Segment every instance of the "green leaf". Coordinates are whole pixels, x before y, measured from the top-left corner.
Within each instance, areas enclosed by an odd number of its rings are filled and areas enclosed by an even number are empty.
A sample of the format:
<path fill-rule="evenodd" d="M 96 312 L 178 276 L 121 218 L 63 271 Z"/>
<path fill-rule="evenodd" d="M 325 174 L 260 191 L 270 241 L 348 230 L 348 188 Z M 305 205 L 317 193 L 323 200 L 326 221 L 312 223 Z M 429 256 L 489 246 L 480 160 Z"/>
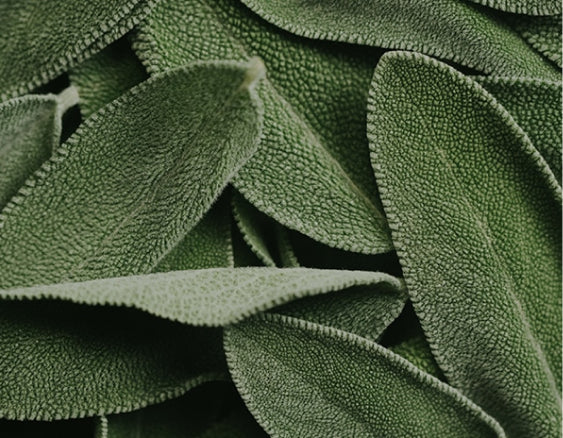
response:
<path fill-rule="evenodd" d="M 561 16 L 530 17 L 525 15 L 511 17 L 508 21 L 534 49 L 561 68 L 563 63 L 562 60 L 562 21 Z M 560 4 L 558 1 L 554 3 Z"/>
<path fill-rule="evenodd" d="M 62 124 L 61 119 L 65 110 L 76 103 L 77 97 L 74 89 L 69 89 L 59 96 L 51 95 L 30 95 L 12 99 L 0 104 L 0 208 L 1 210 L 33 172 L 37 170 L 59 144 Z"/>
<path fill-rule="evenodd" d="M 201 218 L 239 168 L 256 150 L 261 128 L 261 101 L 255 96 L 254 85 L 262 71 L 261 62 L 255 61 L 248 65 L 230 62 L 197 63 L 161 74 L 134 88 L 87 120 L 79 129 L 26 184 L 4 209 L 0 224 L 0 288 L 137 274 L 150 272 Z"/>
<path fill-rule="evenodd" d="M 377 196 L 377 191 L 370 167 L 365 130 L 365 108 L 370 78 L 379 52 L 366 48 L 352 48 L 297 38 L 263 22 L 236 0 L 163 0 L 141 27 L 134 48 L 151 74 L 194 60 L 229 59 L 245 60 L 250 56 L 260 56 L 268 68 L 268 78 L 257 87 L 257 92 L 264 102 L 265 112 L 263 140 L 258 151 L 234 180 L 234 185 L 251 204 L 288 228 L 295 229 L 330 246 L 371 254 L 392 249 L 386 223 Z"/>
<path fill-rule="evenodd" d="M 363 437 L 388 436 L 397 438 L 449 436 L 462 437 L 505 437 L 498 423 L 454 389 L 421 371 L 403 359 L 381 346 L 351 334 L 293 318 L 268 314 L 233 326 L 225 330 L 224 341 L 228 364 L 233 380 L 252 414 L 268 433 L 276 437 Z"/>
<path fill-rule="evenodd" d="M 368 107 L 368 129 L 374 169 L 411 299 L 436 359 L 448 380 L 500 422 L 511 437 L 551 437 L 560 435 L 561 334 L 561 189 L 544 160 L 504 108 L 477 83 L 446 65 L 419 54 L 397 52 L 384 55 L 376 69 Z"/>
<path fill-rule="evenodd" d="M 193 325 L 220 326 L 239 321 L 253 314 L 303 297 L 332 292 L 360 286 L 371 286 L 370 291 L 385 307 L 392 301 L 402 307 L 405 298 L 402 281 L 385 273 L 355 271 L 265 268 L 216 268 L 101 279 L 71 283 L 63 283 L 0 291 L 0 299 L 57 299 L 92 305 L 106 305 L 134 307 L 158 316 Z M 378 317 L 386 319 L 386 314 Z"/>
<path fill-rule="evenodd" d="M 492 13 L 461 0 L 436 0 L 431 2 L 414 0 L 342 0 L 307 2 L 299 0 L 241 0 L 267 21 L 297 35 L 317 39 L 345 42 L 394 49 L 400 49 L 421 52 L 490 74 L 513 76 L 530 76 L 557 80 L 559 73 L 530 48 L 518 35 Z"/>
<path fill-rule="evenodd" d="M 503 11 L 520 14 L 535 15 L 553 15 L 561 13 L 561 2 L 552 0 L 470 0 L 476 3 L 480 4 Z"/>
<path fill-rule="evenodd" d="M 562 87 L 560 82 L 555 82 L 524 78 L 519 79 L 491 77 L 478 77 L 474 79 L 491 93 L 510 114 L 521 128 L 526 132 L 532 143 L 549 165 L 557 180 L 561 183 L 562 171 L 562 116 L 561 112 L 562 100 Z"/>
<path fill-rule="evenodd" d="M 69 67 L 91 55 L 122 36 L 147 15 L 155 4 L 156 0 L 94 0 L 86 2 L 78 0 L 68 0 L 63 2 L 56 0 L 10 0 L 0 2 L 0 60 L 0 101 L 20 94 L 24 94 L 56 77 Z"/>
<path fill-rule="evenodd" d="M 191 390 L 188 394 L 182 397 L 126 414 L 112 415 L 103 419 L 99 426 L 101 438 L 236 438 L 267 437 L 249 413 L 232 385 L 221 382 L 213 382 L 204 384 Z"/>
<path fill-rule="evenodd" d="M 276 247 L 279 259 L 282 267 L 289 268 L 299 267 L 300 265 L 289 237 L 289 232 L 286 228 L 279 224 L 276 224 L 275 229 Z"/>
<path fill-rule="evenodd" d="M 126 37 L 123 37 L 100 52 L 70 70 L 69 77 L 72 84 L 77 87 L 80 98 L 80 110 L 85 119 L 105 105 L 116 99 L 131 88 L 147 79 L 147 74 L 144 68 L 131 49 Z"/>
<path fill-rule="evenodd" d="M 0 373 L 4 382 L 0 386 L 0 417 L 12 419 L 47 420 L 84 417 L 116 412 L 125 412 L 181 395 L 204 381 L 223 379 L 226 371 L 220 342 L 221 334 L 217 329 L 194 328 L 152 317 L 134 310 L 105 307 L 94 308 L 61 302 L 43 301 L 37 302 L 3 302 L 0 308 Z"/>
<path fill-rule="evenodd" d="M 418 368 L 435 377 L 442 379 L 442 373 L 437 364 L 423 333 L 421 332 L 415 336 L 409 338 L 394 346 L 389 348 L 390 350 L 406 359 Z"/>

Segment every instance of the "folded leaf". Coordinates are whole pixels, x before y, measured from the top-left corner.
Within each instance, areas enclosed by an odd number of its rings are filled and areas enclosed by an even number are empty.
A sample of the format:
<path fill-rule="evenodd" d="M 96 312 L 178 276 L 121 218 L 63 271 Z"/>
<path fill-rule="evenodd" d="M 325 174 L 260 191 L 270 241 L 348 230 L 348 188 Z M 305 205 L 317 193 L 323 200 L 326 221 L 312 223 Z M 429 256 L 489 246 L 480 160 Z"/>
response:
<path fill-rule="evenodd" d="M 345 42 L 394 49 L 401 49 L 421 52 L 490 74 L 513 76 L 525 76 L 540 77 L 557 80 L 559 73 L 527 45 L 518 35 L 492 13 L 461 0 L 436 0 L 431 2 L 414 0 L 342 0 L 307 2 L 299 0 L 241 0 L 267 21 L 297 35 L 318 39 Z"/>
<path fill-rule="evenodd" d="M 562 21 L 561 16 L 530 17 L 525 15 L 517 15 L 510 18 L 509 22 L 532 47 L 561 68 L 562 66 Z M 559 1 L 555 3 L 560 5 Z"/>
<path fill-rule="evenodd" d="M 259 60 L 247 65 L 230 62 L 198 63 L 163 73 L 139 85 L 88 119 L 81 127 L 26 184 L 4 209 L 0 224 L 0 288 L 137 274 L 150 272 L 202 217 L 238 169 L 256 151 L 261 125 L 261 104 L 252 87 L 263 71 Z"/>
<path fill-rule="evenodd" d="M 365 108 L 370 78 L 379 52 L 367 48 L 357 49 L 320 43 L 291 36 L 262 21 L 236 0 L 163 0 L 140 28 L 137 42 L 134 48 L 151 74 L 195 60 L 230 59 L 244 60 L 251 56 L 260 56 L 268 68 L 268 78 L 256 88 L 264 103 L 265 113 L 263 140 L 257 153 L 234 180 L 234 185 L 252 205 L 288 228 L 295 229 L 330 246 L 370 254 L 391 250 L 390 238 L 377 196 L 373 175 L 370 168 L 365 135 Z"/>
<path fill-rule="evenodd" d="M 65 110 L 76 103 L 77 97 L 74 89 L 69 89 L 58 97 L 54 95 L 30 95 L 12 99 L 0 104 L 0 208 L 1 210 L 33 172 L 37 170 L 59 144 L 61 131 L 61 119 Z"/>
<path fill-rule="evenodd" d="M 77 0 L 68 0 L 63 2 L 55 0 L 13 0 L 0 2 L 0 60 L 0 101 L 27 92 L 40 85 L 44 84 L 64 72 L 66 68 L 96 52 L 122 36 L 149 13 L 157 0 L 94 0 L 86 2 Z"/>
<path fill-rule="evenodd" d="M 47 420 L 84 417 L 116 412 L 125 412 L 181 395 L 203 381 L 224 378 L 226 370 L 220 345 L 221 333 L 216 330 L 190 327 L 152 317 L 134 310 L 105 307 L 94 308 L 59 302 L 42 301 L 38 302 L 3 302 L 0 308 L 0 373 L 4 382 L 0 387 L 0 417 L 12 419 Z"/>
<path fill-rule="evenodd" d="M 368 109 L 368 134 L 371 144 L 374 169 L 411 299 L 436 358 L 449 383 L 458 388 L 500 422 L 511 437 L 551 437 L 560 435 L 561 335 L 561 190 L 546 163 L 514 120 L 481 86 L 446 65 L 419 54 L 397 52 L 384 55 L 376 69 Z"/>
<path fill-rule="evenodd" d="M 343 290 L 357 286 L 371 286 L 370 292 L 387 305 L 394 300 L 401 308 L 404 302 L 403 286 L 400 280 L 387 274 L 372 272 L 331 270 L 262 268 L 217 268 L 163 273 L 48 285 L 0 291 L 0 299 L 57 299 L 92 305 L 106 305 L 134 307 L 158 316 L 193 325 L 220 326 L 238 321 L 253 314 L 303 297 Z M 386 314 L 379 317 L 387 318 Z"/>
<path fill-rule="evenodd" d="M 348 333 L 296 319 L 270 314 L 254 318 L 226 329 L 224 339 L 228 364 L 233 380 L 252 414 L 268 433 L 277 437 L 363 437 L 388 436 L 397 438 L 449 436 L 462 437 L 505 437 L 498 423 L 454 389 L 421 371 L 403 359 L 381 346 Z"/>
<path fill-rule="evenodd" d="M 526 132 L 532 143 L 549 165 L 557 180 L 561 183 L 562 171 L 562 116 L 561 112 L 562 100 L 562 87 L 560 82 L 555 82 L 524 78 L 519 79 L 492 77 L 480 77 L 474 79 L 479 83 L 496 98 L 499 102 L 510 114 L 521 128 Z"/>
<path fill-rule="evenodd" d="M 100 52 L 70 70 L 69 77 L 72 84 L 77 87 L 80 98 L 80 110 L 85 119 L 105 105 L 116 99 L 132 87 L 147 79 L 147 74 L 143 66 L 132 51 L 126 38 L 124 37 L 104 49 Z"/>

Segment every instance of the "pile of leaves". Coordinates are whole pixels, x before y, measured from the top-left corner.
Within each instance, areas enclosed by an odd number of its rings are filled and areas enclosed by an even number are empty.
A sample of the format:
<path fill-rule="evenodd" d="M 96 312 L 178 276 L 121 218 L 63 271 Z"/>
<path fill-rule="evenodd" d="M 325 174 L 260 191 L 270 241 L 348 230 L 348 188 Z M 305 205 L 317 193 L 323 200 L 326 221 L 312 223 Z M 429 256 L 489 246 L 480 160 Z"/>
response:
<path fill-rule="evenodd" d="M 67 0 L 5 0 L 0 2 L 0 410 L 0 436 L 198 437 L 470 437 L 549 438 L 561 436 L 561 2 L 554 0 Z"/>

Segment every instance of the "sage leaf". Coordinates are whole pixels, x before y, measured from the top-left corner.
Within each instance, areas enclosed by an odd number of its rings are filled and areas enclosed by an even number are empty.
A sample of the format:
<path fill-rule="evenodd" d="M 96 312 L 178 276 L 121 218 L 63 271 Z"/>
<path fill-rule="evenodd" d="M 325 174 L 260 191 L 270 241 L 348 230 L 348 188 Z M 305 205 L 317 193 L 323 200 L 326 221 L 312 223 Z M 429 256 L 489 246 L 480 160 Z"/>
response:
<path fill-rule="evenodd" d="M 40 300 L 49 299 L 66 300 L 81 304 L 121 306 L 132 307 L 146 311 L 154 315 L 192 325 L 221 326 L 236 322 L 253 314 L 303 297 L 327 293 L 360 286 L 371 286 L 370 291 L 376 300 L 382 300 L 382 306 L 402 307 L 405 299 L 402 282 L 397 278 L 384 273 L 356 271 L 264 268 L 219 268 L 170 272 L 46 285 L 0 291 L 0 299 L 27 299 Z M 388 318 L 380 313 L 379 318 Z"/>
<path fill-rule="evenodd" d="M 374 170 L 412 302 L 439 365 L 448 381 L 497 419 L 511 437 L 552 437 L 560 434 L 561 386 L 561 189 L 546 163 L 511 116 L 478 84 L 445 64 L 419 54 L 397 52 L 384 55 L 375 71 L 368 109 L 368 135 L 371 145 Z"/>
<path fill-rule="evenodd" d="M 330 246 L 370 254 L 388 251 L 392 248 L 387 227 L 377 196 L 377 191 L 369 163 L 365 133 L 365 108 L 369 83 L 378 52 L 369 49 L 357 50 L 296 38 L 265 23 L 236 0 L 163 0 L 140 28 L 134 49 L 151 74 L 196 60 L 230 59 L 245 60 L 250 56 L 261 56 L 269 70 L 268 78 L 257 86 L 257 92 L 263 101 L 265 109 L 263 140 L 258 151 L 235 178 L 233 184 L 252 205 L 288 228 L 295 229 Z"/>
<path fill-rule="evenodd" d="M 105 105 L 116 99 L 134 86 L 146 80 L 148 76 L 144 68 L 131 49 L 125 36 L 90 58 L 74 67 L 69 72 L 69 77 L 72 84 L 77 88 L 80 98 L 80 109 L 83 117 L 87 118 Z"/>
<path fill-rule="evenodd" d="M 286 228 L 279 224 L 276 224 L 275 229 L 276 245 L 277 251 L 280 261 L 282 267 L 291 268 L 300 266 L 299 260 L 298 260 L 296 255 L 292 244 L 289 237 L 289 232 Z"/>
<path fill-rule="evenodd" d="M 157 0 L 95 0 L 86 2 L 75 0 L 62 2 L 55 0 L 9 0 L 0 3 L 0 62 L 0 101 L 26 93 L 63 73 L 65 69 L 95 53 L 104 47 L 122 36 L 149 13 Z"/>
<path fill-rule="evenodd" d="M 261 128 L 261 104 L 254 91 L 254 84 L 262 75 L 262 65 L 258 60 L 248 65 L 230 62 L 199 63 L 169 71 L 148 80 L 97 112 L 43 165 L 4 209 L 0 223 L 0 284 L 2 288 L 136 274 L 150 272 L 202 217 L 238 169 L 256 150 Z"/>
<path fill-rule="evenodd" d="M 389 348 L 390 350 L 406 359 L 418 368 L 429 374 L 442 380 L 443 376 L 441 371 L 438 366 L 423 333 L 421 332 L 414 336 L 409 338 L 394 346 Z"/>
<path fill-rule="evenodd" d="M 461 0 L 442 0 L 430 2 L 387 0 L 336 0 L 329 2 L 303 2 L 299 0 L 241 0 L 264 19 L 294 34 L 310 38 L 360 44 L 391 49 L 400 49 L 421 52 L 489 74 L 512 76 L 529 76 L 557 80 L 559 73 L 521 39 L 519 35 L 493 14 Z"/>
<path fill-rule="evenodd" d="M 553 0 L 470 0 L 476 3 L 481 4 L 496 9 L 517 14 L 536 15 L 555 15 L 561 13 L 561 3 Z"/>
<path fill-rule="evenodd" d="M 562 172 L 562 117 L 561 113 L 562 99 L 562 89 L 561 82 L 554 82 L 535 79 L 521 78 L 478 77 L 474 79 L 491 93 L 510 114 L 521 128 L 525 131 L 535 147 L 546 161 L 558 181 L 561 182 Z"/>
<path fill-rule="evenodd" d="M 62 122 L 61 118 L 65 110 L 76 103 L 77 97 L 74 89 L 68 89 L 58 97 L 54 95 L 29 95 L 12 99 L 0 104 L 0 209 L 4 207 L 9 200 L 23 184 L 28 177 L 47 159 L 58 145 L 60 140 Z"/>
<path fill-rule="evenodd" d="M 504 433 L 496 421 L 454 389 L 423 372 L 382 346 L 345 332 L 296 319 L 268 313 L 225 329 L 224 342 L 228 365 L 233 379 L 251 413 L 269 434 L 276 437 L 371 437 L 375 436 L 412 437 L 454 436 L 459 437 L 505 437 Z"/>
<path fill-rule="evenodd" d="M 105 307 L 96 308 L 61 302 L 42 301 L 34 302 L 3 302 L 0 308 L 0 372 L 4 378 L 0 389 L 0 417 L 21 420 L 49 420 L 84 417 L 132 410 L 179 396 L 203 382 L 224 378 L 226 370 L 220 344 L 221 333 L 216 330 L 190 327 L 152 317 L 134 310 Z"/>
<path fill-rule="evenodd" d="M 509 22 L 524 39 L 536 50 L 548 59 L 553 62 L 560 68 L 562 67 L 562 22 L 561 15 L 555 16 L 535 17 L 531 17 L 524 15 L 518 15 L 510 18 Z"/>

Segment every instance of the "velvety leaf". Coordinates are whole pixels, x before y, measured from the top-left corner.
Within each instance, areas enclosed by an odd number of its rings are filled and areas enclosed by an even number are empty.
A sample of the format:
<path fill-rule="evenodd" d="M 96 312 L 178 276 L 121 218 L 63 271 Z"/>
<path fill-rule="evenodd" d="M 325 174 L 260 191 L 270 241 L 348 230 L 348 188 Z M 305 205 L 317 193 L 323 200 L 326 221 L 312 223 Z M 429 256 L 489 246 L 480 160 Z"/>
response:
<path fill-rule="evenodd" d="M 443 378 L 442 373 L 437 364 L 426 340 L 422 332 L 415 336 L 405 340 L 394 346 L 389 348 L 390 350 L 406 359 L 418 368 L 431 375 L 440 379 Z"/>
<path fill-rule="evenodd" d="M 236 171 L 256 151 L 261 125 L 261 103 L 254 93 L 254 85 L 264 69 L 258 60 L 248 65 L 226 62 L 192 64 L 152 78 L 122 96 L 87 120 L 80 128 L 26 184 L 4 209 L 0 224 L 0 284 L 2 288 L 136 274 L 150 272 L 202 217 Z"/>
<path fill-rule="evenodd" d="M 193 325 L 220 326 L 238 321 L 253 314 L 303 297 L 343 290 L 357 286 L 371 286 L 370 291 L 376 300 L 382 300 L 382 307 L 394 308 L 403 305 L 405 297 L 401 280 L 387 274 L 374 272 L 304 269 L 254 268 L 217 268 L 102 279 L 71 283 L 63 283 L 0 291 L 0 297 L 4 299 L 57 299 L 92 305 L 106 305 L 134 307 L 158 316 Z M 386 319 L 388 315 L 380 314 L 379 318 Z"/>
<path fill-rule="evenodd" d="M 555 82 L 532 79 L 520 79 L 489 77 L 474 78 L 479 83 L 496 98 L 503 107 L 507 110 L 517 123 L 526 133 L 535 147 L 547 162 L 558 181 L 561 182 L 562 170 L 562 116 L 561 112 L 562 100 L 562 87 L 560 82 Z"/>
<path fill-rule="evenodd" d="M 0 308 L 0 373 L 4 382 L 0 387 L 0 417 L 12 419 L 47 420 L 84 417 L 132 410 L 178 396 L 204 381 L 223 378 L 226 370 L 220 345 L 221 333 L 215 329 L 194 328 L 152 317 L 131 309 L 79 306 L 75 304 L 44 301 L 38 302 L 3 302 Z"/>
<path fill-rule="evenodd" d="M 213 382 L 204 384 L 191 390 L 188 394 L 179 398 L 126 414 L 112 415 L 104 418 L 99 426 L 101 438 L 236 438 L 268 437 L 249 413 L 232 385 L 222 382 Z"/>
<path fill-rule="evenodd" d="M 289 232 L 286 228 L 279 224 L 276 224 L 275 231 L 276 242 L 276 246 L 281 265 L 282 267 L 289 268 L 299 267 L 300 265 L 289 237 Z"/>
<path fill-rule="evenodd" d="M 28 177 L 47 159 L 58 145 L 60 140 L 62 115 L 68 107 L 76 104 L 77 98 L 74 89 L 68 89 L 59 96 L 53 95 L 30 95 L 12 99 L 0 104 L 0 209 L 4 207 L 9 200 L 23 184 Z"/>
<path fill-rule="evenodd" d="M 80 98 L 80 110 L 85 119 L 105 105 L 116 99 L 132 87 L 147 79 L 147 74 L 144 68 L 131 49 L 125 36 L 100 52 L 70 70 L 69 75 L 71 83 L 77 87 Z"/>
<path fill-rule="evenodd" d="M 561 13 L 561 2 L 553 0 L 470 0 L 476 3 L 500 10 L 519 14 L 536 15 L 553 15 Z"/>
<path fill-rule="evenodd" d="M 525 15 L 511 17 L 510 23 L 533 48 L 560 67 L 562 67 L 562 23 L 561 16 L 530 17 Z M 559 1 L 555 3 L 560 5 Z"/>
<path fill-rule="evenodd" d="M 398 438 L 447 436 L 464 437 L 503 437 L 504 433 L 498 423 L 454 389 L 418 369 L 403 359 L 379 345 L 348 333 L 296 319 L 277 315 L 268 314 L 238 324 L 225 330 L 224 339 L 228 365 L 235 384 L 250 411 L 265 430 L 274 437 L 363 437 L 386 436 Z"/>
<path fill-rule="evenodd" d="M 77 62 L 81 61 L 122 36 L 147 15 L 157 0 L 94 0 L 86 2 L 77 0 L 58 1 L 54 0 L 10 0 L 0 2 L 0 91 L 0 100 L 26 93 L 36 87 L 46 83 Z"/>
<path fill-rule="evenodd" d="M 383 56 L 376 70 L 368 108 L 368 134 L 371 144 L 374 169 L 411 299 L 436 359 L 447 380 L 498 420 L 511 437 L 551 437 L 560 435 L 561 335 L 561 190 L 546 163 L 505 109 L 477 83 L 446 65 L 419 54 L 397 52 Z"/>
<path fill-rule="evenodd" d="M 369 163 L 365 134 L 365 108 L 369 83 L 378 52 L 368 48 L 354 48 L 297 38 L 268 25 L 236 0 L 165 0 L 158 5 L 139 31 L 138 40 L 134 48 L 151 74 L 195 60 L 229 59 L 246 60 L 250 56 L 261 56 L 268 69 L 268 78 L 256 88 L 264 103 L 265 113 L 263 140 L 257 153 L 233 180 L 236 187 L 252 205 L 285 226 L 299 231 L 328 245 L 369 254 L 391 250 L 390 238 L 377 196 L 377 191 Z"/>
<path fill-rule="evenodd" d="M 401 49 L 421 52 L 490 74 L 513 76 L 534 76 L 557 80 L 559 73 L 530 48 L 519 36 L 498 18 L 484 9 L 459 0 L 436 0 L 431 2 L 387 0 L 342 0 L 307 2 L 299 0 L 241 0 L 265 20 L 293 33 L 310 38 L 353 43 L 391 49 Z"/>

